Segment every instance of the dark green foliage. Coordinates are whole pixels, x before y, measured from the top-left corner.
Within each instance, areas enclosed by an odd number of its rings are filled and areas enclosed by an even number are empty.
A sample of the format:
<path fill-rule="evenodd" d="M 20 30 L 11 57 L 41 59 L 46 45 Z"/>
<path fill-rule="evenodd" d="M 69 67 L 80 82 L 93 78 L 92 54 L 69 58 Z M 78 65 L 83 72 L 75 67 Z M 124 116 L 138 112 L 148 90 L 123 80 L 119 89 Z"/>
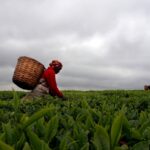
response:
<path fill-rule="evenodd" d="M 96 150 L 100 149 L 113 150 L 121 149 L 128 150 L 134 150 L 143 146 L 145 149 L 149 149 L 150 139 L 150 91 L 141 91 L 113 90 L 111 91 L 63 91 L 68 100 L 62 101 L 61 99 L 48 96 L 26 101 L 21 101 L 21 98 L 26 94 L 25 92 L 5 91 L 0 92 L 0 146 L 4 148 L 6 147 L 16 150 L 29 149 L 33 150 L 36 149 L 73 150 Z"/>

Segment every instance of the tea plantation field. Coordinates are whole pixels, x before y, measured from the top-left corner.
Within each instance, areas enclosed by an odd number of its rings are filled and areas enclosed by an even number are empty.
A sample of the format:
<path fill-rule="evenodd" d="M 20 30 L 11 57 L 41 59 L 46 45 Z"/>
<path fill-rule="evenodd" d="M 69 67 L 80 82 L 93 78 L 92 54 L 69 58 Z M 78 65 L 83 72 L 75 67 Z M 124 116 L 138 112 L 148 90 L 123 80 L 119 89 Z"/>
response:
<path fill-rule="evenodd" d="M 150 150 L 150 91 L 130 90 L 108 90 L 104 91 L 62 91 L 67 98 L 68 99 L 63 101 L 58 98 L 54 98 L 50 96 L 46 96 L 42 98 L 38 98 L 33 100 L 23 101 L 20 99 L 26 94 L 25 92 L 5 91 L 0 91 L 0 150 Z"/>

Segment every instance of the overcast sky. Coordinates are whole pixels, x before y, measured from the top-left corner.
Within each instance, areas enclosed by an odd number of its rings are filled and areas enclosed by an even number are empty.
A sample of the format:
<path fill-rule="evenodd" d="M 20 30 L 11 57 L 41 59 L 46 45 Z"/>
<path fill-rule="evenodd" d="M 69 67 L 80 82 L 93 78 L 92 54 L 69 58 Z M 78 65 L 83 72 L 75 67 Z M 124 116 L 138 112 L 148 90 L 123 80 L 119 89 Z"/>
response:
<path fill-rule="evenodd" d="M 0 0 L 0 90 L 5 90 L 14 88 L 18 88 L 12 83 L 12 78 L 17 61 L 19 56 L 28 56 L 38 60 L 47 67 L 49 63 L 52 59 L 59 59 L 63 64 L 63 70 L 56 76 L 57 84 L 60 89 L 92 90 L 123 89 L 143 89 L 144 84 L 150 84 L 150 4 L 150 0 Z"/>

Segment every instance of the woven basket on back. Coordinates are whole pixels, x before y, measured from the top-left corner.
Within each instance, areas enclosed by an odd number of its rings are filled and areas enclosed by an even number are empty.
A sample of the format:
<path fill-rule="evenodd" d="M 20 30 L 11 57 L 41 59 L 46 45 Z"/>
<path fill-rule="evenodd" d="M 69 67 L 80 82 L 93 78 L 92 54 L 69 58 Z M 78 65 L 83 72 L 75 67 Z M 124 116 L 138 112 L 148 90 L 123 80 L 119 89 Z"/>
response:
<path fill-rule="evenodd" d="M 44 71 L 44 69 L 45 69 L 43 64 L 42 64 L 36 60 L 25 56 L 21 56 L 23 57 L 19 57 L 18 60 L 14 73 L 13 77 L 12 79 L 15 84 L 20 87 L 24 89 L 31 90 L 36 86 L 41 76 Z"/>

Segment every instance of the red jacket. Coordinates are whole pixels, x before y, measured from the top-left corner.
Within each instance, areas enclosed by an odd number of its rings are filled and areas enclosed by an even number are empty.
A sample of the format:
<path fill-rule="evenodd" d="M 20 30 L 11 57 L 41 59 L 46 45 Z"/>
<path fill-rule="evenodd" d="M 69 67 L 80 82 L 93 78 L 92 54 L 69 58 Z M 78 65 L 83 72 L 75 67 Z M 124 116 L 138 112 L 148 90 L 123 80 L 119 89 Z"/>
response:
<path fill-rule="evenodd" d="M 63 96 L 62 92 L 58 89 L 55 76 L 55 72 L 52 67 L 47 67 L 49 68 L 45 70 L 42 76 L 42 79 L 43 77 L 46 81 L 49 88 L 49 91 L 50 95 L 54 96 L 58 96 L 58 97 L 62 98 Z"/>

